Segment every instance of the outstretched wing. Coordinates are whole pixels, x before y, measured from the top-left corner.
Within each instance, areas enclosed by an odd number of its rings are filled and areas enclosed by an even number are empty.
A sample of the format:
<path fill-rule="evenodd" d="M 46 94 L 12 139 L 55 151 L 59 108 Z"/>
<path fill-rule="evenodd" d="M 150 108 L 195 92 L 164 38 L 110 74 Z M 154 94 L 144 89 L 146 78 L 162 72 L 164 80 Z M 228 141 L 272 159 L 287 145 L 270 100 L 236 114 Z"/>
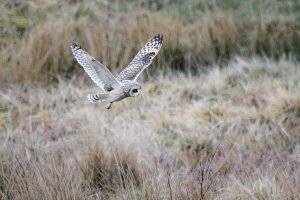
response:
<path fill-rule="evenodd" d="M 121 81 L 122 80 L 136 80 L 137 78 L 143 70 L 151 64 L 153 59 L 157 54 L 161 48 L 163 41 L 163 35 L 161 34 L 157 34 L 148 41 L 145 45 L 137 54 L 128 66 L 120 72 L 118 76 L 117 75 L 117 80 Z"/>
<path fill-rule="evenodd" d="M 111 73 L 104 65 L 99 62 L 85 51 L 78 45 L 74 43 L 71 47 L 72 52 L 74 56 L 78 62 L 84 69 L 85 71 L 90 77 L 96 85 L 105 91 L 109 91 L 120 85 L 120 84 Z"/>

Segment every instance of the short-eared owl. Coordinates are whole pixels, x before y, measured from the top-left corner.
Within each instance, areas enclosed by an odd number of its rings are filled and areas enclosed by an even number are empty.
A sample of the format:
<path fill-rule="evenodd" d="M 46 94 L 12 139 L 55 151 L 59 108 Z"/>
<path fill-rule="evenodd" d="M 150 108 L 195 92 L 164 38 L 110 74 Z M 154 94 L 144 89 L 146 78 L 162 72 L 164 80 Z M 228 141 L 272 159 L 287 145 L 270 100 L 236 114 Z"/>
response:
<path fill-rule="evenodd" d="M 72 44 L 71 49 L 73 54 L 76 59 L 97 86 L 104 90 L 104 93 L 92 94 L 88 95 L 88 99 L 93 103 L 100 101 L 107 101 L 108 103 L 105 108 L 109 109 L 113 102 L 119 101 L 127 97 L 133 97 L 138 96 L 141 89 L 140 84 L 136 80 L 143 70 L 151 64 L 153 59 L 157 54 L 162 46 L 163 40 L 163 34 L 157 34 L 149 40 L 141 50 L 137 54 L 127 67 L 121 71 L 117 77 L 114 77 L 108 69 L 85 51 L 77 44 Z"/>

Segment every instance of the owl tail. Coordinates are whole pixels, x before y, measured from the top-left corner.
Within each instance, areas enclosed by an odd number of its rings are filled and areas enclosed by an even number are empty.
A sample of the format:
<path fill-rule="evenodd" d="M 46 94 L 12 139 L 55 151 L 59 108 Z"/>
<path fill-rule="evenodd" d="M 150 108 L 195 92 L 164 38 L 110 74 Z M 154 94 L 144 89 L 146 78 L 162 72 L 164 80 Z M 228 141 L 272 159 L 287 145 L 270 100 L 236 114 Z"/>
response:
<path fill-rule="evenodd" d="M 92 103 L 97 103 L 99 101 L 107 100 L 105 99 L 107 98 L 109 93 L 99 93 L 97 94 L 90 94 L 87 96 L 88 100 Z"/>

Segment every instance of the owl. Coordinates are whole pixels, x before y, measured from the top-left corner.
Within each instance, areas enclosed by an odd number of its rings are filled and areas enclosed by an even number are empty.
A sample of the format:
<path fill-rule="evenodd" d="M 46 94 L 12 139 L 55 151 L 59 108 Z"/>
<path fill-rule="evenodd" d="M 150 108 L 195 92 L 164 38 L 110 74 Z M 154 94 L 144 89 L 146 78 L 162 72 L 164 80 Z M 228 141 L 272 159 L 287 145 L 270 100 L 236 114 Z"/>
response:
<path fill-rule="evenodd" d="M 142 88 L 140 84 L 136 81 L 141 72 L 151 64 L 153 59 L 158 53 L 163 43 L 163 34 L 158 34 L 149 39 L 149 40 L 141 50 L 140 50 L 127 67 L 122 70 L 116 77 L 109 71 L 107 67 L 102 64 L 80 47 L 79 45 L 75 44 L 71 45 L 71 49 L 73 54 L 75 58 L 96 85 L 101 88 L 105 92 L 94 94 L 89 94 L 88 98 L 90 102 L 95 103 L 101 101 L 106 101 L 107 103 L 105 107 L 110 110 L 113 102 L 119 101 L 125 98 L 130 97 L 134 97 L 138 96 Z"/>

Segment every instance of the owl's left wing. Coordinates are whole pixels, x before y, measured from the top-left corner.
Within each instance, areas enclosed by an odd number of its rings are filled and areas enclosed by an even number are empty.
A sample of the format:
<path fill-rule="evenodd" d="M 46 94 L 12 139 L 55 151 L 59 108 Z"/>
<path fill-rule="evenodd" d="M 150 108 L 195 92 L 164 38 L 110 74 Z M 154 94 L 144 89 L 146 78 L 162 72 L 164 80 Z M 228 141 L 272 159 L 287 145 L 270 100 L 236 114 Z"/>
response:
<path fill-rule="evenodd" d="M 136 80 L 140 73 L 152 63 L 152 61 L 159 51 L 160 50 L 163 43 L 163 35 L 161 34 L 157 34 L 148 41 L 145 45 L 137 54 L 127 67 L 121 71 L 117 77 L 117 80 L 121 81 L 122 80 Z"/>
<path fill-rule="evenodd" d="M 110 91 L 115 88 L 119 86 L 120 84 L 107 68 L 107 67 L 102 64 L 90 55 L 85 51 L 78 45 L 74 43 L 71 47 L 72 52 L 74 56 L 78 62 L 84 69 L 85 71 L 90 77 L 96 85 L 105 91 Z"/>

